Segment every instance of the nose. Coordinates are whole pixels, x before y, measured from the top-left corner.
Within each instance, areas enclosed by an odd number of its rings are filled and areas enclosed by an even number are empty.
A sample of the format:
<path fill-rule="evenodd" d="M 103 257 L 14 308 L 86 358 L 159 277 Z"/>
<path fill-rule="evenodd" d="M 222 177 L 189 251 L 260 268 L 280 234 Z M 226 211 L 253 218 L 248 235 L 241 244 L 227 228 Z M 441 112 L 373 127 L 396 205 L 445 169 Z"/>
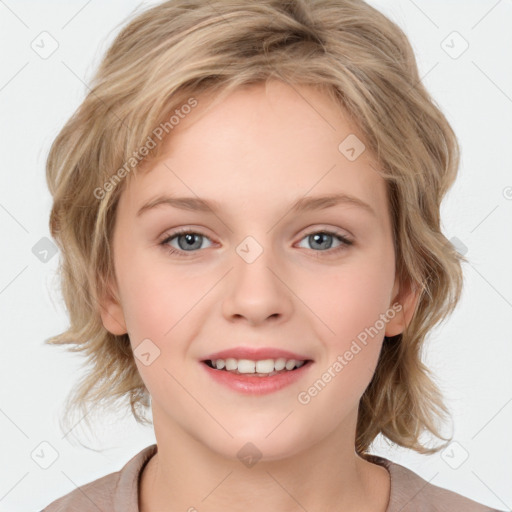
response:
<path fill-rule="evenodd" d="M 257 259 L 251 262 L 236 254 L 234 258 L 234 267 L 227 277 L 227 287 L 222 306 L 222 311 L 226 319 L 231 322 L 240 322 L 244 321 L 254 326 L 262 323 L 268 319 L 274 323 L 286 321 L 292 313 L 293 307 L 293 286 L 287 273 L 276 262 L 272 255 L 270 250 L 263 250 Z"/>

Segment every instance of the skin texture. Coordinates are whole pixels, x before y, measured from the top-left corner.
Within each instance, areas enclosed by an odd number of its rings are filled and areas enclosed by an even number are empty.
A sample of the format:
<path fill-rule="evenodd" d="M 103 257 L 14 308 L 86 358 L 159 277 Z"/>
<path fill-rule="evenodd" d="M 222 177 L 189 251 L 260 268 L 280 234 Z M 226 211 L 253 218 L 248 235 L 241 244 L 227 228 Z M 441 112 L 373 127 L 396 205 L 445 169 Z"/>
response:
<path fill-rule="evenodd" d="M 160 354 L 148 367 L 135 358 L 140 373 L 150 393 L 158 451 L 142 473 L 139 502 L 142 512 L 181 510 L 303 510 L 385 511 L 389 498 L 389 474 L 384 468 L 363 460 L 354 450 L 358 402 L 374 374 L 384 336 L 400 334 L 413 314 L 418 296 L 400 289 L 395 274 L 395 253 L 385 182 L 375 169 L 379 168 L 367 150 L 351 162 L 337 148 L 350 133 L 364 140 L 343 112 L 318 90 L 309 86 L 290 86 L 277 81 L 239 89 L 204 115 L 199 116 L 209 97 L 198 96 L 198 106 L 171 131 L 162 160 L 130 179 L 119 201 L 113 241 L 116 282 L 102 304 L 103 325 L 114 334 L 128 333 L 134 350 L 146 338 L 159 348 Z M 314 362 L 303 379 L 275 393 L 261 396 L 245 396 L 220 385 L 209 377 L 199 362 L 213 352 L 238 346 L 275 347 L 308 355 Z M 403 307 L 307 405 L 297 400 L 299 392 L 307 390 L 351 345 L 352 341 L 397 302 Z M 372 206 L 375 216 L 350 203 L 297 214 L 290 212 L 290 205 L 299 198 L 340 192 L 353 195 Z M 219 201 L 222 209 L 215 213 L 185 211 L 163 204 L 137 216 L 140 206 L 162 193 Z M 235 250 L 248 235 L 254 238 L 264 252 L 249 264 Z M 236 454 L 249 441 L 261 452 L 261 459 L 251 468 L 241 463 Z M 182 234 L 163 246 L 158 244 L 182 226 L 198 233 L 189 250 Z M 316 242 L 309 235 L 333 229 L 354 242 L 346 247 L 335 236 Z M 169 246 L 181 251 L 183 257 L 167 253 Z"/>

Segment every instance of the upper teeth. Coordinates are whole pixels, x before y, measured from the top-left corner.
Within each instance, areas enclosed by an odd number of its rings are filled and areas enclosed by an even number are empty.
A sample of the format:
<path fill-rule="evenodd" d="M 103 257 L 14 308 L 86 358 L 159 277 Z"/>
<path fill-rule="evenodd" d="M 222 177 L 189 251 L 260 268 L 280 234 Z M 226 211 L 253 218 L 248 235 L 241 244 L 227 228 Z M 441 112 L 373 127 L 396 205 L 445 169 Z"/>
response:
<path fill-rule="evenodd" d="M 290 370 L 301 367 L 306 362 L 293 359 L 287 360 L 283 358 L 275 359 L 257 360 L 257 361 L 245 359 L 238 360 L 233 358 L 224 359 L 211 360 L 213 366 L 219 370 L 224 368 L 229 371 L 234 371 L 238 370 L 239 373 L 260 373 L 265 374 L 285 369 Z"/>

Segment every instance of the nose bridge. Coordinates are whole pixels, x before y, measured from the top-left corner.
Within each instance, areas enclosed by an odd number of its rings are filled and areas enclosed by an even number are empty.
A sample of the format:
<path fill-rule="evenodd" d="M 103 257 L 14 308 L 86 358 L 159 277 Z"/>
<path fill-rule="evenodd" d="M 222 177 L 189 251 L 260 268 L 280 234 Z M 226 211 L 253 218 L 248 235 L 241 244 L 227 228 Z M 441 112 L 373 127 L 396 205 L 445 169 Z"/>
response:
<path fill-rule="evenodd" d="M 263 235 L 248 235 L 236 246 L 233 261 L 234 268 L 230 275 L 231 285 L 223 303 L 223 312 L 229 318 L 242 316 L 252 323 L 257 323 L 263 321 L 267 318 L 276 316 L 282 317 L 288 315 L 291 309 L 290 293 L 278 277 L 280 265 L 276 260 L 274 251 L 270 245 L 271 236 Z"/>

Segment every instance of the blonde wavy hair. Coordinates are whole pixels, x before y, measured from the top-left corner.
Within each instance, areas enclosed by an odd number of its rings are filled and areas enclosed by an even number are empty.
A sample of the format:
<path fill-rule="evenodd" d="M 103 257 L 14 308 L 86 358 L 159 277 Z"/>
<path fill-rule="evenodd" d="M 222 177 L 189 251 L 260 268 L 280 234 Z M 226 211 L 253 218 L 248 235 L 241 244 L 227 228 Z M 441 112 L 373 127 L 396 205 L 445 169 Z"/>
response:
<path fill-rule="evenodd" d="M 379 433 L 396 444 L 423 453 L 435 453 L 449 443 L 438 429 L 449 414 L 441 393 L 421 359 L 424 340 L 430 330 L 452 313 L 461 295 L 463 280 L 461 262 L 466 261 L 440 231 L 440 204 L 456 177 L 459 164 L 459 145 L 449 123 L 421 82 L 413 50 L 405 34 L 395 23 L 362 0 L 208 0 L 170 0 L 139 13 L 124 26 L 106 52 L 90 85 L 90 92 L 54 140 L 47 159 L 47 182 L 53 198 L 49 228 L 61 251 L 59 275 L 63 297 L 71 318 L 69 329 L 45 341 L 50 344 L 69 345 L 68 350 L 84 352 L 89 368 L 67 399 L 66 418 L 75 410 L 85 417 L 96 407 L 112 410 L 114 403 L 129 404 L 137 423 L 150 423 L 146 415 L 150 407 L 149 394 L 138 372 L 127 334 L 114 336 L 104 328 L 100 314 L 100 298 L 109 292 L 109 281 L 115 279 L 110 245 L 118 200 L 128 180 L 140 168 L 158 158 L 164 140 L 173 135 L 169 120 L 185 104 L 207 92 L 219 102 L 236 88 L 275 79 L 288 83 L 319 87 L 349 115 L 364 136 L 367 149 L 376 157 L 386 182 L 393 227 L 397 274 L 401 283 L 419 290 L 420 297 L 412 320 L 402 334 L 384 340 L 375 374 L 360 400 L 355 451 L 364 455 Z M 438 447 L 427 447 L 419 438 L 425 431 L 447 442 Z M 155 127 L 166 126 L 163 140 L 148 150 L 148 138 L 155 139 Z"/>

